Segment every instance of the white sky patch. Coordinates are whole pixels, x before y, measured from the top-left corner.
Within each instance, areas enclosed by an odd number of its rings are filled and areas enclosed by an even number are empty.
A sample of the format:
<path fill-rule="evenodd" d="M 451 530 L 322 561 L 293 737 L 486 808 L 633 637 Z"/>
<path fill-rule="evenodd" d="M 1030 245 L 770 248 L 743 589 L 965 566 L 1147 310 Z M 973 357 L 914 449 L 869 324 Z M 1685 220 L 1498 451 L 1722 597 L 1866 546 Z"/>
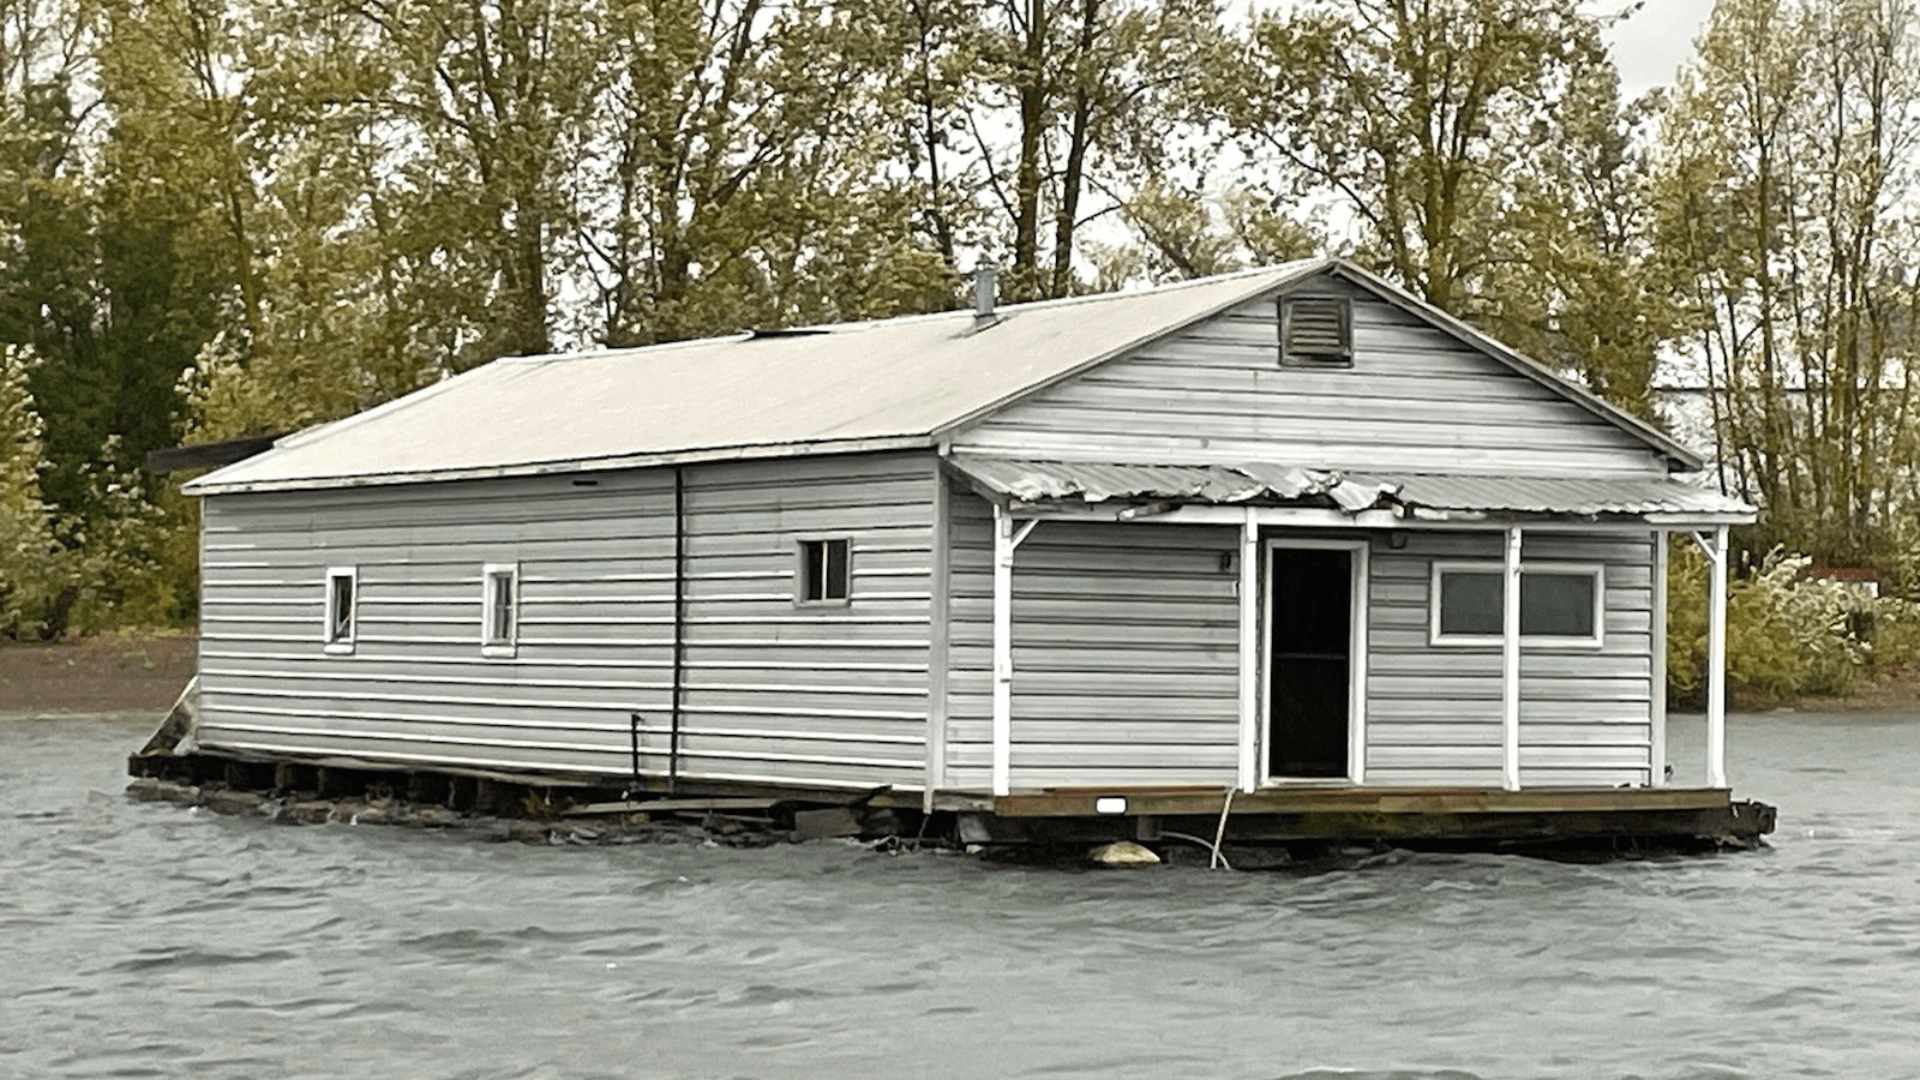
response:
<path fill-rule="evenodd" d="M 1620 73 L 1622 100 L 1632 100 L 1655 86 L 1672 84 L 1678 68 L 1694 56 L 1694 42 L 1703 31 L 1715 0 L 1647 0 L 1637 12 L 1608 30 L 1605 35 Z M 1590 5 L 1588 10 L 1603 14 L 1625 6 L 1624 0 L 1605 0 Z"/>

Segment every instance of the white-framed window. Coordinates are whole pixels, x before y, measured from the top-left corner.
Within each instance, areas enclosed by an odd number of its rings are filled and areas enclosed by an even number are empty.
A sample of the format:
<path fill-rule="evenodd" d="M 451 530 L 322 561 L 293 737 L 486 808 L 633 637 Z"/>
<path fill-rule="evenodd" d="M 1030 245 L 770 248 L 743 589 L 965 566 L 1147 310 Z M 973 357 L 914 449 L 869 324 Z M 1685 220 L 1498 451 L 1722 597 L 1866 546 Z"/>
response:
<path fill-rule="evenodd" d="M 520 601 L 517 564 L 486 564 L 483 569 L 482 586 L 482 652 L 489 656 L 514 656 L 516 651 Z"/>
<path fill-rule="evenodd" d="M 800 539 L 798 547 L 796 602 L 805 605 L 845 605 L 851 602 L 851 540 L 845 537 Z"/>
<path fill-rule="evenodd" d="M 1527 562 L 1522 565 L 1520 599 L 1520 633 L 1528 645 L 1556 647 L 1600 647 L 1603 642 L 1604 606 L 1604 568 L 1597 564 Z M 1504 571 L 1500 562 L 1436 562 L 1431 569 L 1430 642 L 1436 645 L 1484 646 L 1502 644 L 1504 619 Z"/>
<path fill-rule="evenodd" d="M 345 654 L 354 652 L 357 627 L 357 567 L 336 567 L 326 570 L 325 619 L 322 638 L 326 653 Z"/>

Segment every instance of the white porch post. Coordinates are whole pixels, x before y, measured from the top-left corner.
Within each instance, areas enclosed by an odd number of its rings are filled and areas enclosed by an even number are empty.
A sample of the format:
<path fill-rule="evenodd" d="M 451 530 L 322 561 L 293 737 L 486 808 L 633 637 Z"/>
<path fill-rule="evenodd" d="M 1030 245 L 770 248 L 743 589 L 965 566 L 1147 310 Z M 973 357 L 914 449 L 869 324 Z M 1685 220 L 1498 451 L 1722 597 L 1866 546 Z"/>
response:
<path fill-rule="evenodd" d="M 1711 544 L 1706 546 L 1709 559 L 1710 588 L 1708 622 L 1707 693 L 1707 766 L 1709 787 L 1727 788 L 1725 755 L 1726 699 L 1726 655 L 1728 580 L 1728 526 L 1720 525 L 1715 530 Z"/>
<path fill-rule="evenodd" d="M 1653 604 L 1650 627 L 1652 670 L 1650 682 L 1650 710 L 1649 787 L 1665 786 L 1667 763 L 1667 641 L 1669 549 L 1668 533 L 1656 528 L 1651 534 L 1654 546 L 1653 569 Z"/>
<path fill-rule="evenodd" d="M 1249 506 L 1242 526 L 1240 539 L 1239 612 L 1239 740 L 1238 779 L 1240 788 L 1248 793 L 1256 792 L 1259 782 L 1257 754 L 1259 729 L 1259 650 L 1258 629 L 1260 608 L 1258 527 L 1255 510 Z"/>
<path fill-rule="evenodd" d="M 1004 507 L 996 503 L 993 507 L 994 531 L 993 594 L 993 667 L 991 784 L 994 795 L 1010 795 L 1011 721 L 1011 693 L 1013 674 L 1011 635 L 1012 570 L 1015 550 L 1038 523 L 1030 520 L 1016 532 L 1014 520 Z"/>
<path fill-rule="evenodd" d="M 1520 786 L 1520 690 L 1521 568 L 1522 531 L 1519 525 L 1511 525 L 1506 532 L 1503 571 L 1503 626 L 1502 635 L 1503 657 L 1503 786 L 1508 790 L 1518 790 Z"/>

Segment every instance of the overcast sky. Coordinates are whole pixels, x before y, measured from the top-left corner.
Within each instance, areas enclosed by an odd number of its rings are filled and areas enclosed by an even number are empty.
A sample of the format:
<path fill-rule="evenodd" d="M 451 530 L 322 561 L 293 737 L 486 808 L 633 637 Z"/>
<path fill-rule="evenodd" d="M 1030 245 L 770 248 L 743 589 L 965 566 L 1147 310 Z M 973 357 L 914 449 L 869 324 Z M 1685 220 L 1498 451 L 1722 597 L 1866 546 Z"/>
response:
<path fill-rule="evenodd" d="M 1643 8 L 1609 34 L 1622 82 L 1622 98 L 1630 100 L 1653 86 L 1671 83 L 1676 68 L 1691 56 L 1694 39 L 1700 34 L 1714 0 L 1647 0 Z M 1602 0 L 1593 7 L 1605 10 L 1624 6 L 1626 0 Z"/>

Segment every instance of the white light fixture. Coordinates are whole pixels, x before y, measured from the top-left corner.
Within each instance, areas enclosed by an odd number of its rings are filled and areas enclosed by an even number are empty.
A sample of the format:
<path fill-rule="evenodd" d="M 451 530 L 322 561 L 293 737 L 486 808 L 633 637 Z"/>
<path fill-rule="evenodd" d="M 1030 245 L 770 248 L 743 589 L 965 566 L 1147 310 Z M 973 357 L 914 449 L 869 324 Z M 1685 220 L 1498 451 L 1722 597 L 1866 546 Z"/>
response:
<path fill-rule="evenodd" d="M 1095 809 L 1098 814 L 1124 814 L 1127 809 L 1127 801 L 1124 797 L 1112 796 L 1096 798 Z"/>

